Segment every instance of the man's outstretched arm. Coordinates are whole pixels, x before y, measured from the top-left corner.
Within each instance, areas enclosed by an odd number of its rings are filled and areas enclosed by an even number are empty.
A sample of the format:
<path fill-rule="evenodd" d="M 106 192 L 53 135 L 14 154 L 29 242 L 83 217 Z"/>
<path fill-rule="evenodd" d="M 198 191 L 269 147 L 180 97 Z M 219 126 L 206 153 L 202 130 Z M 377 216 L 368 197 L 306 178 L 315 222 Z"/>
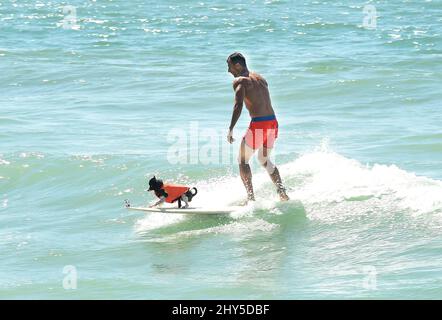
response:
<path fill-rule="evenodd" d="M 232 136 L 232 133 L 233 129 L 237 122 L 241 114 L 242 109 L 244 101 L 245 93 L 245 89 L 243 85 L 238 81 L 234 83 L 235 95 L 235 102 L 232 115 L 231 122 L 229 129 L 228 137 L 227 138 L 229 143 L 232 143 L 234 140 Z"/>

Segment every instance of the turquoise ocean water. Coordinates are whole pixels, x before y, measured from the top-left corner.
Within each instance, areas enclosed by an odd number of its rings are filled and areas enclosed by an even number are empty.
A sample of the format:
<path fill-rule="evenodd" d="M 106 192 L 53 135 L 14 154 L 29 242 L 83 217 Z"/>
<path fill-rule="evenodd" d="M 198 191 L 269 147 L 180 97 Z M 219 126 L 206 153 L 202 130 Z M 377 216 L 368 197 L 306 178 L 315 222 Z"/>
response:
<path fill-rule="evenodd" d="M 441 103 L 442 57 L 442 1 L 181 1 L 0 1 L 0 299 L 214 299 L 218 298 L 249 299 L 398 299 L 442 298 L 442 122 Z M 146 191 L 148 178 L 154 174 L 168 181 L 187 183 L 200 189 L 193 204 L 224 206 L 245 197 L 235 161 L 238 143 L 249 121 L 245 109 L 234 133 L 236 141 L 230 150 L 225 141 L 233 104 L 232 77 L 227 72 L 226 57 L 235 50 L 245 54 L 250 67 L 266 77 L 281 128 L 274 156 L 292 201 L 280 204 L 264 169 L 252 162 L 257 203 L 229 216 L 174 216 L 133 212 L 123 208 L 124 199 L 141 206 L 154 200 Z M 173 164 L 168 156 L 175 143 L 170 137 L 174 129 L 184 131 L 185 139 L 178 144 L 190 161 Z M 192 155 L 202 155 L 210 145 L 229 161 L 191 161 Z M 377 19 L 375 25 L 366 26 L 366 5 L 375 6 Z M 73 279 L 76 270 L 76 289 L 66 288 L 67 279 Z M 199 133 L 214 132 L 216 139 L 209 140 Z M 196 127 L 198 144 L 192 143 L 191 133 Z"/>

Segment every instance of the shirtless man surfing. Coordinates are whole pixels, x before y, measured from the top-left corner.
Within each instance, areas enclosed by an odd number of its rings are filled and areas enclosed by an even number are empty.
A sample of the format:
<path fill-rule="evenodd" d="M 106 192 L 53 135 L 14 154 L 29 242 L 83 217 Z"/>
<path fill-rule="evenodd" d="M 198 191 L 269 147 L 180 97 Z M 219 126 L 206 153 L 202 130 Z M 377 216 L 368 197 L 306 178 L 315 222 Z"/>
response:
<path fill-rule="evenodd" d="M 227 139 L 230 144 L 234 141 L 233 134 L 233 129 L 240 117 L 244 101 L 251 118 L 251 123 L 245 135 L 242 139 L 238 158 L 240 175 L 246 189 L 248 201 L 255 201 L 252 180 L 252 175 L 249 162 L 255 151 L 258 150 L 258 161 L 265 167 L 277 189 L 278 194 L 281 200 L 285 201 L 289 200 L 284 187 L 282 183 L 278 169 L 270 160 L 270 154 L 278 134 L 278 123 L 273 110 L 266 80 L 260 75 L 248 70 L 244 56 L 236 51 L 227 58 L 228 70 L 235 78 L 233 82 L 233 88 L 235 92 L 235 103 L 228 135 Z"/>

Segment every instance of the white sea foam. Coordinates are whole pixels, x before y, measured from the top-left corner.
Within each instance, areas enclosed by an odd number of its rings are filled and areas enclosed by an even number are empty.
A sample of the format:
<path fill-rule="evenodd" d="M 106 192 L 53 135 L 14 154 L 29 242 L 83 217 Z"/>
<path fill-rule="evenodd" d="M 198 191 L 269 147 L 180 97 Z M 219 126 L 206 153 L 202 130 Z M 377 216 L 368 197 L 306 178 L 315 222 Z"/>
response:
<path fill-rule="evenodd" d="M 253 234 L 257 231 L 264 232 L 270 232 L 277 228 L 278 226 L 261 219 L 256 219 L 252 221 L 237 221 L 230 223 L 202 229 L 190 230 L 182 231 L 172 234 L 165 236 L 152 239 L 148 239 L 147 241 L 152 242 L 168 242 L 176 240 L 181 238 L 185 238 L 204 235 L 209 234 L 228 234 L 233 236 L 237 239 L 243 239 Z"/>
<path fill-rule="evenodd" d="M 135 225 L 135 231 L 138 233 L 142 233 L 169 225 L 175 224 L 184 220 L 185 216 L 184 215 L 176 214 L 149 213 L 143 218 L 138 220 Z"/>
<path fill-rule="evenodd" d="M 319 151 L 303 155 L 296 160 L 281 167 L 281 172 L 287 176 L 296 176 L 303 177 L 301 185 L 292 185 L 296 190 L 289 194 L 302 202 L 304 206 L 310 207 L 311 211 L 306 213 L 309 217 L 326 218 L 331 214 L 350 214 L 354 215 L 363 214 L 375 208 L 379 211 L 389 212 L 406 211 L 413 215 L 439 212 L 442 208 L 442 182 L 425 177 L 421 177 L 401 169 L 394 165 L 365 165 L 330 151 Z"/>
<path fill-rule="evenodd" d="M 294 202 L 303 204 L 307 218 L 311 219 L 337 221 L 352 216 L 360 216 L 375 213 L 387 214 L 385 213 L 405 212 L 411 215 L 434 214 L 439 217 L 442 210 L 442 182 L 425 177 L 421 177 L 401 169 L 394 165 L 364 165 L 357 161 L 327 150 L 323 146 L 320 150 L 304 154 L 295 160 L 279 167 L 282 178 L 289 190 L 289 196 Z M 200 182 L 195 184 L 199 191 L 198 196 L 192 201 L 192 205 L 208 208 L 215 208 L 226 207 L 244 199 L 246 195 L 241 179 L 237 176 L 228 176 Z M 230 217 L 240 222 L 243 217 L 252 217 L 257 210 L 266 210 L 271 213 L 278 214 L 277 206 L 279 202 L 275 189 L 268 176 L 264 170 L 259 169 L 253 176 L 253 181 L 257 201 L 231 214 Z M 189 217 L 181 215 L 148 214 L 145 218 L 139 220 L 136 226 L 136 231 L 145 231 L 180 222 Z M 209 228 L 207 232 L 212 232 L 217 229 Z"/>

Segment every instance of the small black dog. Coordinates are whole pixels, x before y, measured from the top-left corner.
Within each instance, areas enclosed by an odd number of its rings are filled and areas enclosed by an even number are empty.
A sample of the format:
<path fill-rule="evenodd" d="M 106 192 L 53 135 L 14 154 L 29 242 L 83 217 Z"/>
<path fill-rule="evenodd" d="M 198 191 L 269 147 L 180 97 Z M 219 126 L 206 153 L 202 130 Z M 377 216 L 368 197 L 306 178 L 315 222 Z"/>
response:
<path fill-rule="evenodd" d="M 197 193 L 198 192 L 196 188 L 190 188 L 186 186 L 174 184 L 165 184 L 162 180 L 158 179 L 154 176 L 153 178 L 149 180 L 149 189 L 146 191 L 154 191 L 155 194 L 160 200 L 154 204 L 149 207 L 154 207 L 161 204 L 165 202 L 169 203 L 173 203 L 178 201 L 178 208 L 184 208 L 188 208 L 188 204 Z M 182 207 L 181 204 L 182 200 L 186 204 Z"/>

